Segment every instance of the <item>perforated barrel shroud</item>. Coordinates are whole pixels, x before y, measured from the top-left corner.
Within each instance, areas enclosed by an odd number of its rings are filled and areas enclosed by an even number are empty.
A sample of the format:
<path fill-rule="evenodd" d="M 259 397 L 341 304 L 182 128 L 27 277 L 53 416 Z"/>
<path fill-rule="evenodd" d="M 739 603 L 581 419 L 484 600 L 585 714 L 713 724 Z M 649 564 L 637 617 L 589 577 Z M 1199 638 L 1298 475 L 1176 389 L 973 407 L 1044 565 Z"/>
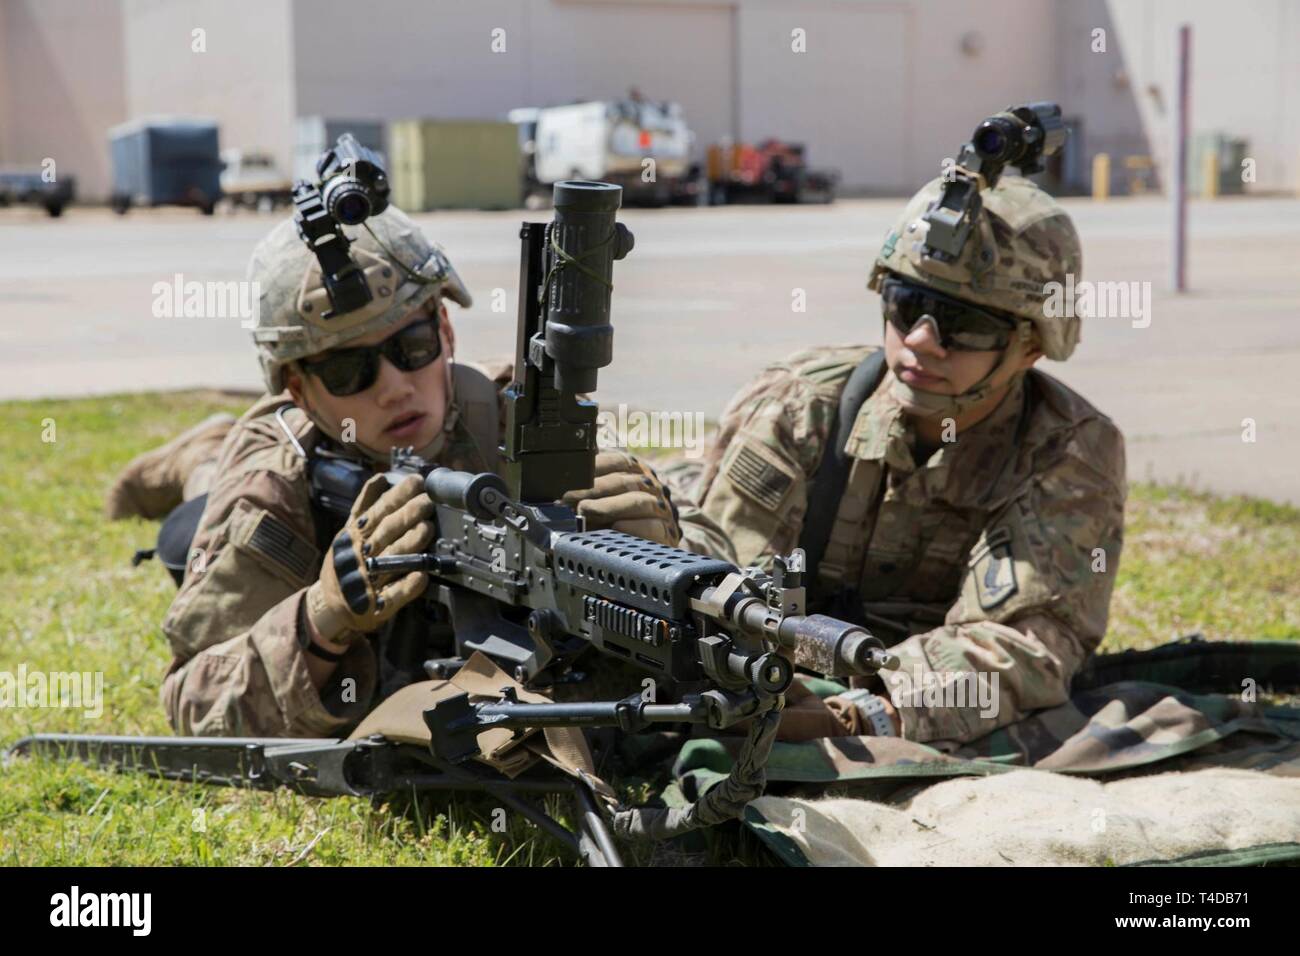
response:
<path fill-rule="evenodd" d="M 700 582 L 716 583 L 737 568 L 728 562 L 671 548 L 618 531 L 602 530 L 561 535 L 553 549 L 557 577 L 562 582 L 583 588 L 619 603 L 658 617 L 682 620 L 689 614 L 690 591 Z"/>

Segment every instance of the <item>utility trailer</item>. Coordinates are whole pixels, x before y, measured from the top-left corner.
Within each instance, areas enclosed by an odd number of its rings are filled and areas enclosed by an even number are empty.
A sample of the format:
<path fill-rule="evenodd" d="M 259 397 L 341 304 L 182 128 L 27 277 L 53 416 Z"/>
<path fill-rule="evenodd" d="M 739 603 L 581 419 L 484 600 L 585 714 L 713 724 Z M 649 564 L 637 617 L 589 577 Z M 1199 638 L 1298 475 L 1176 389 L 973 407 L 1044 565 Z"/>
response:
<path fill-rule="evenodd" d="M 109 131 L 110 149 L 113 171 L 110 205 L 118 214 L 125 214 L 131 206 L 154 207 L 164 205 L 192 206 L 210 216 L 222 194 L 220 183 L 221 165 L 217 124 L 212 120 L 160 117 L 134 121 L 114 127 Z"/>

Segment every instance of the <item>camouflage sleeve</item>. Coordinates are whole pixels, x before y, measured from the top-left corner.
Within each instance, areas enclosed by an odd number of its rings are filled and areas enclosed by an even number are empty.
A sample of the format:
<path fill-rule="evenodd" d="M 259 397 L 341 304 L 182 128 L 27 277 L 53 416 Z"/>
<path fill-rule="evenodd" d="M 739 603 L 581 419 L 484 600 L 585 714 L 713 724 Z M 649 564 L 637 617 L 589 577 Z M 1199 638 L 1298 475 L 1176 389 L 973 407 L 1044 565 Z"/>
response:
<path fill-rule="evenodd" d="M 767 368 L 733 398 L 723 413 L 718 434 L 706 452 L 702 471 L 695 488 L 696 506 L 682 509 L 683 548 L 728 559 L 739 565 L 770 566 L 772 557 L 796 547 L 807 508 L 807 486 L 820 461 L 844 381 L 869 350 L 863 347 L 839 347 L 808 350 Z"/>
<path fill-rule="evenodd" d="M 162 625 L 176 658 L 161 690 L 168 719 L 178 732 L 211 735 L 311 736 L 336 734 L 362 717 L 376 683 L 375 663 L 368 645 L 360 643 L 337 667 L 331 685 L 338 693 L 323 695 L 312 685 L 300 643 L 302 596 L 319 574 L 321 556 L 314 544 L 314 525 L 302 483 L 275 471 L 233 471 L 214 485 L 198 528 L 184 582 Z"/>
<path fill-rule="evenodd" d="M 1071 679 L 1103 638 L 1122 545 L 1123 512 L 1126 490 L 1123 436 L 1107 419 L 1085 421 L 1068 442 L 1065 455 L 1037 477 L 1027 493 L 1014 500 L 994 518 L 968 556 L 960 594 L 941 627 L 906 639 L 895 647 L 903 666 L 882 676 L 901 717 L 904 737 L 922 742 L 969 742 L 1035 711 L 1067 701 Z"/>
<path fill-rule="evenodd" d="M 703 509 L 689 500 L 681 501 L 675 498 L 678 506 L 678 519 L 682 537 L 678 546 L 689 551 L 739 564 L 735 549 L 728 534 L 712 520 Z"/>
<path fill-rule="evenodd" d="M 164 680 L 161 696 L 168 719 L 178 734 L 218 736 L 331 737 L 344 735 L 364 717 L 377 681 L 376 664 L 368 642 L 354 644 L 320 692 L 312 684 L 300 644 L 304 588 L 287 597 L 260 618 L 247 632 L 207 648 L 183 664 L 178 657 Z"/>

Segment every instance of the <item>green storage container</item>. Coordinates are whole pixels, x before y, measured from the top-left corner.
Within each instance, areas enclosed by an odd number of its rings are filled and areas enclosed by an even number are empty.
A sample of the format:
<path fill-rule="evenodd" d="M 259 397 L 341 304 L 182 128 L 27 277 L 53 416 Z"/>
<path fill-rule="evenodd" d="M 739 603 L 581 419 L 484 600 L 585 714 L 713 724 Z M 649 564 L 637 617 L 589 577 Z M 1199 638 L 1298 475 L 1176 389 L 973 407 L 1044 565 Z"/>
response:
<path fill-rule="evenodd" d="M 1218 195 L 1233 195 L 1245 192 L 1242 176 L 1243 162 L 1247 157 L 1248 140 L 1233 138 L 1222 132 L 1196 133 L 1191 139 L 1188 154 L 1188 179 L 1189 195 L 1198 196 L 1204 195 L 1206 155 L 1215 154 L 1218 161 Z"/>
<path fill-rule="evenodd" d="M 413 212 L 441 209 L 507 209 L 519 207 L 522 202 L 523 172 L 517 127 L 509 122 L 471 121 L 406 120 L 392 123 L 389 130 L 390 162 L 394 203 L 402 209 Z"/>

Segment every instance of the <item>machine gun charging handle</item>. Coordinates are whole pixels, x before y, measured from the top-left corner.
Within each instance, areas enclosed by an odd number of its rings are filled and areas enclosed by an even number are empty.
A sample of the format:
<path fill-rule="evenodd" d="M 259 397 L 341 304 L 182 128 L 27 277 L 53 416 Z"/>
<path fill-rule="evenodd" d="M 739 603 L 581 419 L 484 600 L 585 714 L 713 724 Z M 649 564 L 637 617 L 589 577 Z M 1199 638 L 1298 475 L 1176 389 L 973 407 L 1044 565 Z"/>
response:
<path fill-rule="evenodd" d="M 453 557 L 427 553 L 419 553 L 366 558 L 366 569 L 372 573 L 408 573 L 414 571 L 425 571 L 440 574 L 448 574 L 457 570 L 457 561 Z"/>
<path fill-rule="evenodd" d="M 475 517 L 484 520 L 491 520 L 499 515 L 502 504 L 509 501 L 508 489 L 504 481 L 496 474 L 489 472 L 473 474 L 440 467 L 433 470 L 426 479 L 425 487 L 428 494 L 436 503 L 467 511 Z"/>

